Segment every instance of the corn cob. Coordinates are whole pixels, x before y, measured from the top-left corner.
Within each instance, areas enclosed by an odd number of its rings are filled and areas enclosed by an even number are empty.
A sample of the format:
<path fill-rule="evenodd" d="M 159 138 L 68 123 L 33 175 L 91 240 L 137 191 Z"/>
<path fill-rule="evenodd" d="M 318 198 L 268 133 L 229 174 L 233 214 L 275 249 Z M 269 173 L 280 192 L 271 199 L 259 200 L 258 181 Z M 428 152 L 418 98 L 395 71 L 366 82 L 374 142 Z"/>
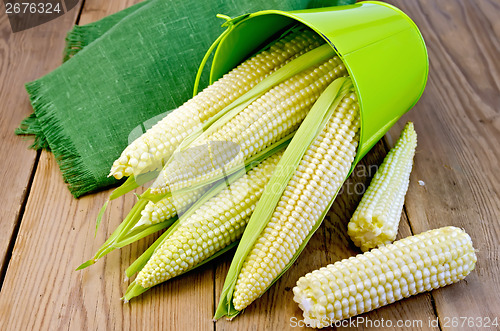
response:
<path fill-rule="evenodd" d="M 181 194 L 166 197 L 155 203 L 156 202 L 149 201 L 145 208 L 141 212 L 141 217 L 132 230 L 136 228 L 157 224 L 181 214 L 191 205 L 199 199 L 210 187 L 209 185 Z"/>
<path fill-rule="evenodd" d="M 175 192 L 194 183 L 208 179 L 214 170 L 225 170 L 231 167 L 226 161 L 233 160 L 232 165 L 236 165 L 242 168 L 243 164 L 242 159 L 239 154 L 240 149 L 237 144 L 227 141 L 209 141 L 205 144 L 193 146 L 184 151 L 174 153 L 168 164 L 159 175 L 151 187 L 152 194 L 164 194 L 168 192 Z"/>
<path fill-rule="evenodd" d="M 252 103 L 226 123 L 206 137 L 208 151 L 204 153 L 197 150 L 183 154 L 178 162 L 167 164 L 151 188 L 151 193 L 160 194 L 191 185 L 208 177 L 219 175 L 222 170 L 221 165 L 234 166 L 290 133 L 295 131 L 323 90 L 335 79 L 346 74 L 345 66 L 338 57 L 333 57 L 294 76 L 274 87 Z M 214 145 L 213 142 L 226 143 L 229 147 L 225 149 L 224 144 Z"/>
<path fill-rule="evenodd" d="M 175 222 L 178 212 L 182 214 L 185 211 L 203 195 L 213 185 L 207 185 L 197 189 L 188 191 L 173 195 L 168 196 L 156 202 L 151 201 L 141 196 L 132 209 L 122 222 L 101 247 L 98 249 L 93 258 L 80 265 L 77 270 L 83 269 L 91 265 L 104 256 L 115 250 L 123 247 L 170 226 Z"/>
<path fill-rule="evenodd" d="M 300 278 L 293 290 L 295 300 L 304 312 L 305 323 L 314 327 L 325 327 L 337 321 L 381 307 L 410 296 L 457 282 L 467 276 L 474 268 L 477 259 L 470 236 L 458 228 L 450 226 L 429 231 L 397 241 L 392 244 L 340 261 L 310 273 Z"/>
<path fill-rule="evenodd" d="M 263 191 L 265 186 L 283 153 L 282 151 L 272 155 L 222 191 L 199 207 L 185 219 L 180 219 L 178 225 L 172 232 L 161 244 L 138 275 L 135 282 L 143 288 L 148 288 L 178 275 L 194 267 L 231 243 L 239 239 L 253 210 Z M 127 300 L 132 297 L 125 295 Z"/>
<path fill-rule="evenodd" d="M 393 149 L 389 152 L 376 173 L 348 225 L 348 234 L 355 245 L 365 251 L 378 246 L 391 243 L 396 237 L 405 197 L 409 184 L 409 179 L 412 167 L 417 141 L 417 137 L 413 123 L 409 122 L 404 128 L 398 141 Z"/>
<path fill-rule="evenodd" d="M 307 150 L 292 178 L 289 182 L 270 220 L 245 261 L 236 283 L 233 298 L 233 304 L 235 309 L 240 311 L 245 308 L 265 291 L 291 260 L 306 237 L 311 231 L 343 183 L 349 172 L 356 153 L 359 124 L 357 99 L 353 92 L 345 96 L 324 128 Z"/>
<path fill-rule="evenodd" d="M 195 130 L 199 129 L 199 125 L 203 123 L 253 87 L 267 76 L 291 60 L 308 51 L 320 45 L 323 41 L 317 34 L 309 30 L 300 29 L 285 36 L 271 45 L 269 49 L 263 51 L 244 62 L 213 84 L 209 86 L 197 95 L 175 110 L 130 144 L 113 164 L 110 174 L 118 179 L 161 167 L 163 161 L 169 158 L 175 149 L 186 136 Z"/>

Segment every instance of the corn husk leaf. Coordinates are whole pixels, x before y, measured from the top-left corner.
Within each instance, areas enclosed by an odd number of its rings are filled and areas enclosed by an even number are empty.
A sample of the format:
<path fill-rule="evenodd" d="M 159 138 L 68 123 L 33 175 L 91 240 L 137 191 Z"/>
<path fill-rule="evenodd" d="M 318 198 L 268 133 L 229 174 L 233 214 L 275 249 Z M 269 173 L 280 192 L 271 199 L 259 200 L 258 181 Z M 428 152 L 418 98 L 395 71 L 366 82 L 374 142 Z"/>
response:
<path fill-rule="evenodd" d="M 237 279 L 246 258 L 269 221 L 289 181 L 293 175 L 306 151 L 315 138 L 324 127 L 339 103 L 352 87 L 350 78 L 341 77 L 337 79 L 328 86 L 315 103 L 302 123 L 277 166 L 253 213 L 241 239 L 227 275 L 223 288 L 219 304 L 215 314 L 214 320 L 224 316 L 234 318 L 240 311 L 236 310 L 232 303 L 232 298 Z M 291 266 L 321 222 L 319 221 L 303 243 L 291 261 L 273 282 L 273 283 Z"/>
<path fill-rule="evenodd" d="M 127 178 L 127 180 L 120 186 L 114 190 L 109 197 L 100 210 L 96 219 L 96 224 L 95 235 L 97 235 L 97 232 L 102 220 L 104 214 L 110 201 L 111 201 L 139 187 L 141 185 L 138 183 L 145 183 L 150 181 L 157 177 L 159 171 L 154 171 L 139 175 L 141 180 L 136 180 L 135 176 L 133 175 Z"/>
<path fill-rule="evenodd" d="M 139 285 L 134 281 L 129 285 L 125 294 L 121 299 L 126 303 L 131 299 L 138 296 L 151 288 L 145 288 Z M 238 241 L 235 241 L 217 252 L 213 255 L 203 261 L 195 266 L 181 273 L 180 275 L 184 274 L 198 268 L 207 263 L 213 260 L 234 248 L 238 245 Z M 155 251 L 151 252 L 150 253 L 148 260 L 152 255 Z M 148 262 L 145 260 L 141 268 Z M 127 276 L 128 278 L 128 273 Z"/>
<path fill-rule="evenodd" d="M 212 117 L 203 125 L 203 130 L 195 132 L 185 138 L 177 150 L 184 150 L 190 147 L 193 142 L 201 140 L 228 122 L 245 108 L 253 101 L 273 87 L 279 84 L 293 76 L 313 66 L 334 56 L 335 54 L 332 48 L 328 44 L 324 44 L 302 55 L 286 64 L 264 79 L 249 91 L 234 101 L 232 103 Z"/>
<path fill-rule="evenodd" d="M 271 88 L 298 73 L 335 55 L 332 48 L 327 43 L 314 49 L 291 61 L 264 79 L 249 91 L 241 96 L 215 115 L 202 125 L 201 130 L 196 130 L 185 138 L 176 151 L 181 151 L 190 147 L 194 141 L 200 140 L 207 135 L 226 123 L 252 102 Z M 132 175 L 119 187 L 113 191 L 110 200 L 114 199 L 127 193 L 139 186 Z M 151 172 L 142 175 L 149 176 L 153 179 L 158 175 L 158 172 Z M 169 164 L 173 158 L 170 158 L 165 165 Z"/>

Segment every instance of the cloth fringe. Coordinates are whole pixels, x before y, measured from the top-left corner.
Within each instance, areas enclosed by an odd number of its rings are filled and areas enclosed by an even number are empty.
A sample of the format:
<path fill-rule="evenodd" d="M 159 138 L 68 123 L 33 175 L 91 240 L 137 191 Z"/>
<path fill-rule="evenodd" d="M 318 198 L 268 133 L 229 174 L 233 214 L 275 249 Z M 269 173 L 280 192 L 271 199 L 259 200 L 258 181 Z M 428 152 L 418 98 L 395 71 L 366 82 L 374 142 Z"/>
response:
<path fill-rule="evenodd" d="M 81 50 L 86 46 L 92 41 L 96 39 L 99 36 L 94 34 L 92 26 L 88 25 L 84 26 L 75 25 L 72 30 L 68 32 L 65 40 L 66 42 L 65 47 L 63 53 L 63 62 L 67 61 Z"/>
<path fill-rule="evenodd" d="M 15 135 L 28 135 L 30 136 L 25 138 L 29 139 L 32 138 L 34 139 L 33 143 L 28 147 L 37 150 L 41 149 L 45 149 L 50 150 L 50 148 L 44 134 L 38 121 L 36 117 L 35 113 L 32 113 L 22 121 L 19 127 L 15 129 Z"/>
<path fill-rule="evenodd" d="M 63 62 L 67 61 L 81 50 L 97 39 L 127 16 L 133 13 L 151 1 L 152 0 L 146 0 L 104 18 L 99 21 L 80 26 L 81 25 L 75 25 L 71 31 L 69 31 L 66 37 L 66 43 L 63 55 Z"/>

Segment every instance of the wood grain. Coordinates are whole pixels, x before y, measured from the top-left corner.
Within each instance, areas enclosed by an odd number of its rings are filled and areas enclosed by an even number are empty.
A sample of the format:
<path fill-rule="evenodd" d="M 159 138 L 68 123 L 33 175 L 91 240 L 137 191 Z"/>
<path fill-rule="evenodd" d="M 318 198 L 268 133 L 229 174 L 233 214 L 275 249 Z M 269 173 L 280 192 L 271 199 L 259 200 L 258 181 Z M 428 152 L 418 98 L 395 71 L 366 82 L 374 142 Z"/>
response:
<path fill-rule="evenodd" d="M 12 33 L 8 19 L 3 6 L 0 6 L 0 134 L 1 141 L 0 148 L 0 177 L 3 188 L 0 192 L 0 200 L 2 204 L 0 211 L 0 274 L 4 269 L 7 250 L 19 219 L 19 215 L 26 199 L 26 195 L 35 164 L 36 151 L 28 149 L 31 142 L 16 136 L 13 131 L 19 126 L 22 119 L 32 112 L 32 108 L 29 102 L 29 98 L 24 88 L 24 84 L 38 78 L 54 69 L 61 63 L 66 33 L 74 23 L 80 7 L 79 5 L 68 13 L 54 20 L 34 28 L 16 33 Z"/>
<path fill-rule="evenodd" d="M 363 315 L 369 320 L 421 321 L 421 325 L 394 329 L 465 329 L 447 327 L 445 318 L 462 317 L 496 317 L 500 309 L 499 291 L 500 185 L 497 173 L 500 163 L 500 20 L 500 5 L 495 0 L 417 1 L 390 0 L 414 20 L 422 31 L 429 51 L 430 67 L 429 83 L 421 99 L 411 112 L 404 116 L 362 161 L 346 184 L 327 217 L 296 263 L 273 287 L 232 322 L 221 320 L 214 324 L 211 320 L 231 258 L 231 252 L 195 271 L 156 287 L 125 305 L 119 301 L 129 282 L 123 282 L 123 271 L 155 238 L 149 238 L 113 253 L 88 269 L 75 273 L 74 268 L 90 257 L 131 208 L 135 198 L 130 194 L 113 202 L 98 234 L 94 239 L 94 218 L 110 192 L 103 192 L 74 200 L 62 182 L 57 165 L 50 154 L 42 153 L 38 166 L 32 170 L 36 154 L 26 149 L 27 144 L 11 134 L 18 123 L 30 110 L 22 84 L 47 72 L 58 64 L 59 57 L 52 54 L 53 49 L 62 48 L 65 33 L 71 24 L 69 14 L 62 17 L 56 28 L 46 24 L 41 32 L 29 31 L 13 35 L 7 35 L 5 15 L 0 17 L 0 78 L 1 178 L 10 190 L 2 190 L 0 253 L 5 253 L 4 238 L 9 239 L 18 216 L 30 175 L 34 173 L 33 182 L 0 295 L 0 330 L 87 330 L 291 330 L 291 317 L 301 321 L 302 312 L 293 301 L 291 289 L 299 277 L 315 269 L 358 252 L 346 236 L 345 226 L 373 172 L 369 166 L 379 164 L 407 120 L 414 121 L 418 134 L 419 144 L 400 226 L 399 238 L 446 225 L 463 227 L 472 236 L 478 255 L 478 263 L 475 271 L 460 283 L 413 297 Z M 79 23 L 88 23 L 131 5 L 137 1 L 110 1 L 86 0 Z M 438 316 L 441 323 L 436 327 L 428 326 Z M 358 328 L 370 329 L 365 321 Z"/>
<path fill-rule="evenodd" d="M 0 297 L 0 330 L 24 330 L 32 328 L 38 330 L 92 330 L 181 329 L 188 324 L 197 330 L 206 330 L 212 327 L 211 319 L 192 319 L 197 315 L 208 316 L 212 315 L 213 295 L 213 276 L 211 268 L 203 268 L 155 289 L 126 305 L 120 299 L 129 284 L 123 282 L 125 268 L 139 256 L 152 242 L 153 237 L 113 253 L 90 268 L 79 272 L 73 270 L 91 256 L 125 216 L 135 201 L 135 196 L 130 195 L 113 203 L 106 216 L 110 223 L 104 221 L 95 239 L 95 217 L 110 192 L 104 192 L 74 200 L 64 185 L 57 165 L 51 154 L 43 152 L 33 182 L 32 193 L 29 197 Z M 109 2 L 85 1 L 81 22 L 86 23 L 103 17 L 133 4 L 132 2 L 115 1 Z M 65 31 L 70 28 L 68 24 L 59 40 L 64 40 Z"/>
<path fill-rule="evenodd" d="M 211 268 L 204 268 L 152 290 L 126 305 L 120 299 L 129 283 L 124 283 L 124 271 L 152 242 L 153 238 L 112 253 L 93 266 L 82 271 L 74 271 L 78 265 L 92 256 L 99 246 L 116 227 L 130 209 L 137 198 L 133 195 L 129 195 L 113 203 L 100 230 L 94 239 L 95 224 L 93 220 L 110 192 L 103 192 L 76 200 L 70 194 L 60 179 L 59 170 L 51 154 L 43 152 L 40 161 L 26 209 L 0 296 L 1 330 L 63 330 L 70 329 L 81 330 L 122 330 L 180 328 L 188 324 L 198 331 L 213 327 L 210 318 L 193 319 L 193 316 L 211 316 L 213 300 L 213 276 Z"/>

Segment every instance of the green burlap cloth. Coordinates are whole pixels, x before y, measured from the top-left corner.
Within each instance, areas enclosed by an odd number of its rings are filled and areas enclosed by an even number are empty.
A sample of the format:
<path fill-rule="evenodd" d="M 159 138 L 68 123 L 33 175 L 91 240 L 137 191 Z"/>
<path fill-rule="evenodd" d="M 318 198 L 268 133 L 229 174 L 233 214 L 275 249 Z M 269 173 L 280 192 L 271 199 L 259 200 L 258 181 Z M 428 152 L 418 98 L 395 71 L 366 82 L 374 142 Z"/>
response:
<path fill-rule="evenodd" d="M 68 33 L 63 65 L 43 77 L 25 85 L 35 112 L 22 122 L 16 133 L 34 135 L 33 149 L 46 148 L 53 152 L 70 191 L 75 197 L 116 184 L 116 179 L 107 177 L 112 163 L 128 144 L 128 136 L 132 129 L 151 117 L 177 107 L 190 98 L 197 69 L 207 49 L 223 30 L 220 26 L 222 22 L 214 16 L 219 13 L 234 16 L 265 9 L 291 10 L 349 3 L 355 1 L 266 0 L 239 1 L 199 0 L 172 1 L 164 0 L 147 0 L 94 23 L 82 26 L 76 26 Z"/>

